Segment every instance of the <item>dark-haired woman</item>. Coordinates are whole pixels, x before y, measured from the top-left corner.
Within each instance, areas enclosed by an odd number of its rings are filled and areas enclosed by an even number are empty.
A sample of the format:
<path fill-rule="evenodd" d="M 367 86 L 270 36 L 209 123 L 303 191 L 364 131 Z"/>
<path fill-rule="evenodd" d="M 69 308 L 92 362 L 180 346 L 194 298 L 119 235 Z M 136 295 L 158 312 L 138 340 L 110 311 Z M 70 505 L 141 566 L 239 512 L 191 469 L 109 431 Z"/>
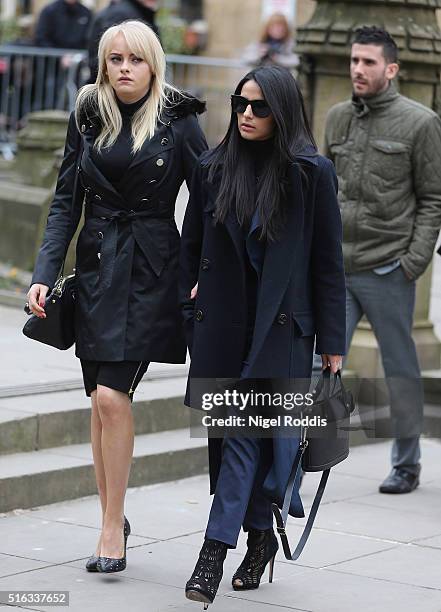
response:
<path fill-rule="evenodd" d="M 254 69 L 240 81 L 232 98 L 232 113 L 228 131 L 220 145 L 202 155 L 193 177 L 191 195 L 184 222 L 181 246 L 181 296 L 191 358 L 187 404 L 192 402 L 192 380 L 205 378 L 260 379 L 309 379 L 311 372 L 314 341 L 325 366 L 336 372 L 340 367 L 345 348 L 345 287 L 341 244 L 342 230 L 337 198 L 337 180 L 332 163 L 317 153 L 297 84 L 287 69 L 273 66 Z M 226 435 L 223 439 L 209 438 L 211 490 L 214 496 L 203 545 L 194 571 L 186 586 L 186 598 L 208 604 L 213 602 L 221 579 L 227 548 L 235 548 L 241 527 L 248 532 L 247 553 L 233 577 L 233 589 L 241 590 L 258 588 L 265 566 L 270 562 L 270 575 L 278 545 L 272 526 L 271 502 L 282 499 L 299 442 L 298 438 L 275 436 L 269 439 Z M 300 517 L 305 515 L 296 486 L 290 505 L 290 515 Z"/>

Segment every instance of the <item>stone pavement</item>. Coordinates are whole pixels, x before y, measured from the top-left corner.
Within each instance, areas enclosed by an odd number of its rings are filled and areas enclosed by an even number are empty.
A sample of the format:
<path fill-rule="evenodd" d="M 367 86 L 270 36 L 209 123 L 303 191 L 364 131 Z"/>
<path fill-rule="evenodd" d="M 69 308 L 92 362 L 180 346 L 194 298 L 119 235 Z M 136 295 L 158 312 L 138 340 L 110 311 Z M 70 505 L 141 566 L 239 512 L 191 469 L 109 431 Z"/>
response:
<path fill-rule="evenodd" d="M 333 470 L 312 534 L 305 550 L 297 563 L 286 562 L 279 552 L 273 584 L 268 584 L 267 571 L 258 590 L 239 594 L 231 590 L 230 580 L 245 551 L 245 538 L 242 534 L 237 550 L 229 552 L 218 596 L 210 610 L 222 612 L 267 612 L 279 610 L 297 610 L 315 612 L 441 612 L 441 443 L 426 439 L 423 443 L 423 466 L 421 486 L 410 495 L 388 496 L 377 493 L 378 484 L 388 471 L 389 443 L 381 443 L 353 448 L 349 458 Z M 164 612 L 170 610 L 202 610 L 202 605 L 185 600 L 183 588 L 192 571 L 201 543 L 210 503 L 207 476 L 198 476 L 184 480 L 128 490 L 126 513 L 133 527 L 129 541 L 127 571 L 113 575 L 88 574 L 84 569 L 84 562 L 94 549 L 99 533 L 98 498 L 93 497 L 0 515 L 0 590 L 66 590 L 70 592 L 70 610 L 101 612 Z M 318 474 L 307 474 L 302 491 L 305 508 L 311 504 Z M 304 519 L 290 521 L 289 532 L 292 541 L 299 536 Z M 21 608 L 31 610 L 64 610 L 60 607 L 46 608 L 29 604 Z"/>

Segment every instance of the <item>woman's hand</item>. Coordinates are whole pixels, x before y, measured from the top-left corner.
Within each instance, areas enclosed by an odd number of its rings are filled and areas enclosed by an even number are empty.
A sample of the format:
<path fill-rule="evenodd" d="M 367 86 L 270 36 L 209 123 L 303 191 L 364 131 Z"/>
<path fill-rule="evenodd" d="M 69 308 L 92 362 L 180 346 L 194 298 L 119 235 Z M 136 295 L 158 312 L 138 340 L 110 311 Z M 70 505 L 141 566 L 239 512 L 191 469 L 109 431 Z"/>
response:
<path fill-rule="evenodd" d="M 324 370 L 329 367 L 330 367 L 332 375 L 336 373 L 342 368 L 342 357 L 343 356 L 339 355 L 321 354 L 322 362 L 322 369 Z"/>
<path fill-rule="evenodd" d="M 195 299 L 197 295 L 198 289 L 198 283 L 196 283 L 196 285 L 192 288 L 190 296 L 190 299 Z"/>
<path fill-rule="evenodd" d="M 29 308 L 31 312 L 40 318 L 47 318 L 44 309 L 45 301 L 49 288 L 48 286 L 36 283 L 32 285 L 27 295 L 28 298 Z"/>

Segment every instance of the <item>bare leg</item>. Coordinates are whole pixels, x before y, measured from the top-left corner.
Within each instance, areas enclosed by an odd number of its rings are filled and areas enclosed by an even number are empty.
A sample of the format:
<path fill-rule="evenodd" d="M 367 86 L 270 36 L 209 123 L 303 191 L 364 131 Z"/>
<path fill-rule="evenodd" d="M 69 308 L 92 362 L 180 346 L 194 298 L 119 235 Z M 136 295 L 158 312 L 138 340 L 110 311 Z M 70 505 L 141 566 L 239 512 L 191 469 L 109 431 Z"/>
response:
<path fill-rule="evenodd" d="M 124 503 L 133 453 L 134 439 L 133 419 L 130 399 L 128 395 L 98 384 L 97 393 L 97 399 L 98 409 L 102 425 L 101 447 L 105 474 L 107 503 L 105 509 L 101 542 L 101 556 L 115 558 L 122 558 L 124 550 L 123 545 Z"/>
<path fill-rule="evenodd" d="M 92 404 L 91 419 L 91 435 L 92 449 L 94 464 L 97 487 L 100 498 L 102 513 L 102 524 L 103 526 L 107 502 L 106 487 L 106 480 L 101 445 L 102 429 L 102 425 L 97 402 L 97 392 L 96 390 L 91 393 Z M 101 536 L 100 536 L 95 553 L 98 557 L 100 554 Z"/>

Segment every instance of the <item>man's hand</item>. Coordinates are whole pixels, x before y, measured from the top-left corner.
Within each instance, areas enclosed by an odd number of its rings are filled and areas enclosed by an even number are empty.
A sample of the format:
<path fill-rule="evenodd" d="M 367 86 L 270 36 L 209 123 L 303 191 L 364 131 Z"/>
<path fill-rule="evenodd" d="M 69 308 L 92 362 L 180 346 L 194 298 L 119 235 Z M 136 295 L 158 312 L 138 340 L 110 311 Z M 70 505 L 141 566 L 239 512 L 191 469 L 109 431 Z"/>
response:
<path fill-rule="evenodd" d="M 342 367 L 342 357 L 343 356 L 339 355 L 321 354 L 322 362 L 322 371 L 330 367 L 331 373 L 336 374 Z"/>

